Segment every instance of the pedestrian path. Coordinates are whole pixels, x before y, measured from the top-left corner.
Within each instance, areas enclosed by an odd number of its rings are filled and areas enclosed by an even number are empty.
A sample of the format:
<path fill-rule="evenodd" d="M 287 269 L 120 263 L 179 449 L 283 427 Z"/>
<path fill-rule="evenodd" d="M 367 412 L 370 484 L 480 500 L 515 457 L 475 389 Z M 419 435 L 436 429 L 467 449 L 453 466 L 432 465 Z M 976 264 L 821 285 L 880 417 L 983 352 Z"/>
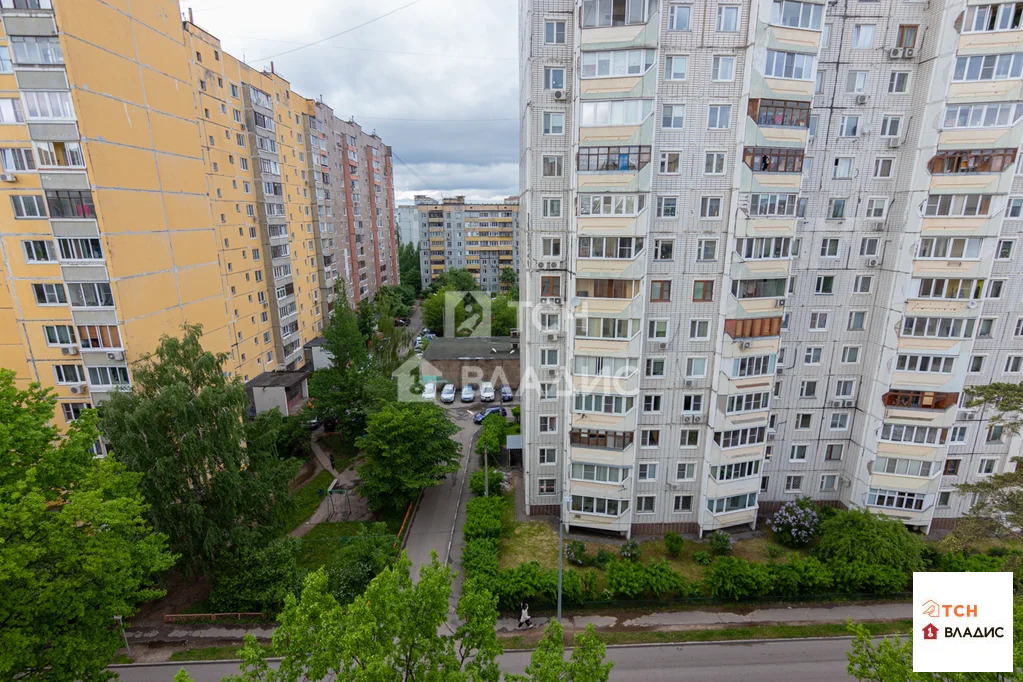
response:
<path fill-rule="evenodd" d="M 342 472 L 338 472 L 333 466 L 330 453 L 325 447 L 320 444 L 319 440 L 323 435 L 323 428 L 321 427 L 312 433 L 312 452 L 318 464 L 314 476 L 323 470 L 329 471 L 337 481 L 336 486 L 350 487 L 358 476 L 354 468 L 354 463 Z M 325 495 L 318 508 L 309 518 L 289 533 L 294 537 L 303 537 L 318 524 L 328 520 L 331 512 L 331 500 Z"/>

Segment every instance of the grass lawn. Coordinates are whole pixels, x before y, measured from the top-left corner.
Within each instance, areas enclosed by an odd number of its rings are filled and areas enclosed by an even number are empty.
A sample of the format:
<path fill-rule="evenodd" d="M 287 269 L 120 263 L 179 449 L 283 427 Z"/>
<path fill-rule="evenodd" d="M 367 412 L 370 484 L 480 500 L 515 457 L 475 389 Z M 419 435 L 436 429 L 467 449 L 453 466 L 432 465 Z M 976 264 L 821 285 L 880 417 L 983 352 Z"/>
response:
<path fill-rule="evenodd" d="M 702 630 L 658 631 L 597 631 L 597 637 L 607 645 L 624 645 L 646 643 L 670 643 L 689 642 L 822 637 L 848 637 L 849 632 L 846 624 L 815 624 L 811 625 L 768 625 L 741 627 L 732 627 Z M 912 620 L 896 620 L 898 621 L 861 623 L 872 635 L 902 634 L 907 636 L 912 628 Z M 542 630 L 528 636 L 519 634 L 498 637 L 506 649 L 534 649 L 542 634 Z M 571 634 L 566 634 L 566 644 L 572 644 Z"/>
<path fill-rule="evenodd" d="M 358 452 L 354 445 L 343 440 L 342 436 L 337 433 L 331 433 L 323 436 L 318 442 L 335 456 L 334 469 L 340 472 L 347 468 L 357 456 Z"/>
<path fill-rule="evenodd" d="M 235 646 L 212 646 L 207 647 L 188 649 L 180 651 L 174 652 L 170 655 L 169 661 L 207 661 L 231 659 L 236 659 L 240 657 L 240 653 L 241 647 Z M 263 648 L 268 651 L 270 647 L 264 646 Z"/>
<path fill-rule="evenodd" d="M 397 534 L 405 515 L 387 512 L 381 514 L 373 521 L 326 522 L 318 524 L 307 533 L 300 541 L 297 560 L 300 567 L 309 570 L 314 570 L 327 564 L 334 552 L 343 546 L 344 539 L 358 534 L 360 528 L 375 522 L 382 522 L 387 524 L 388 532 Z"/>
<path fill-rule="evenodd" d="M 319 506 L 323 498 L 318 491 L 325 490 L 334 478 L 329 471 L 322 471 L 292 493 L 295 505 L 287 521 L 287 528 L 289 532 L 296 528 L 313 514 Z"/>

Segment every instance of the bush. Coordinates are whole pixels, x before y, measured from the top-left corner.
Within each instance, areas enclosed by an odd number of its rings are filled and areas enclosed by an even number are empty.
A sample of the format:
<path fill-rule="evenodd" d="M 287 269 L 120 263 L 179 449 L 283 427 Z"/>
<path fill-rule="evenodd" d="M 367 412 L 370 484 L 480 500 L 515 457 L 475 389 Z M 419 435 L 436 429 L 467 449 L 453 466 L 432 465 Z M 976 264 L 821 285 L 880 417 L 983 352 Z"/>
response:
<path fill-rule="evenodd" d="M 955 552 L 946 554 L 940 556 L 937 562 L 937 570 L 949 572 L 978 572 L 1001 571 L 1005 560 L 1003 556 L 994 556 L 976 553 Z"/>
<path fill-rule="evenodd" d="M 641 550 L 637 541 L 633 540 L 627 540 L 620 548 L 619 553 L 622 558 L 632 561 L 638 561 L 641 555 Z"/>
<path fill-rule="evenodd" d="M 583 601 L 591 601 L 596 600 L 598 596 L 597 585 L 597 574 L 593 571 L 581 572 L 583 595 Z"/>
<path fill-rule="evenodd" d="M 596 554 L 593 560 L 593 564 L 599 568 L 604 569 L 615 558 L 613 553 L 606 549 L 599 549 Z"/>
<path fill-rule="evenodd" d="M 463 572 L 466 577 L 493 577 L 498 573 L 498 550 L 496 541 L 489 538 L 477 538 L 467 542 L 463 548 L 462 561 Z"/>
<path fill-rule="evenodd" d="M 994 546 L 988 549 L 987 554 L 992 557 L 1003 557 L 1008 556 L 1011 552 L 1008 548 L 1001 546 Z"/>
<path fill-rule="evenodd" d="M 492 464 L 497 462 L 503 445 L 508 424 L 506 418 L 500 414 L 491 414 L 484 419 L 474 451 L 481 456 L 487 453 Z"/>
<path fill-rule="evenodd" d="M 708 536 L 708 542 L 711 553 L 717 556 L 722 556 L 729 555 L 732 550 L 732 538 L 728 533 L 719 530 L 712 533 Z"/>
<path fill-rule="evenodd" d="M 680 556 L 684 545 L 684 541 L 681 535 L 670 530 L 665 533 L 664 538 L 665 549 L 669 555 L 676 558 Z"/>
<path fill-rule="evenodd" d="M 485 472 L 481 470 L 473 473 L 470 478 L 470 489 L 473 495 L 482 496 L 486 494 L 488 486 L 490 495 L 493 496 L 501 494 L 504 476 L 501 470 L 489 469 L 489 487 L 485 478 Z"/>
<path fill-rule="evenodd" d="M 502 519 L 504 511 L 505 501 L 504 497 L 478 497 L 470 499 L 466 506 L 466 518 L 463 531 L 466 542 L 478 538 L 488 538 L 496 540 L 501 536 L 503 529 Z"/>
<path fill-rule="evenodd" d="M 816 505 L 810 498 L 801 498 L 795 501 L 785 502 L 771 519 L 769 525 L 775 535 L 776 540 L 781 544 L 790 547 L 801 547 L 811 542 L 817 535 L 820 523 Z"/>
<path fill-rule="evenodd" d="M 759 597 L 770 593 L 773 581 L 770 571 L 765 564 L 750 563 L 737 557 L 719 557 L 710 568 L 705 582 L 710 596 L 720 599 L 738 600 Z"/>
<path fill-rule="evenodd" d="M 647 576 L 646 567 L 635 561 L 612 560 L 607 566 L 606 573 L 606 583 L 608 587 L 616 596 L 632 599 L 647 591 Z"/>
<path fill-rule="evenodd" d="M 286 537 L 275 540 L 261 548 L 245 546 L 232 550 L 220 557 L 213 572 L 213 584 L 209 601 L 216 612 L 258 612 L 275 616 L 283 609 L 285 597 L 289 594 L 297 594 L 301 586 L 301 577 L 296 557 L 297 539 Z"/>
<path fill-rule="evenodd" d="M 395 546 L 395 536 L 389 532 L 385 523 L 375 523 L 370 525 L 360 527 L 358 534 L 352 537 L 337 540 L 344 543 L 339 551 L 332 556 L 326 568 L 329 589 L 341 605 L 347 604 L 363 593 L 374 577 L 397 558 L 398 550 Z"/>
<path fill-rule="evenodd" d="M 671 567 L 665 559 L 661 558 L 653 561 L 646 566 L 646 581 L 647 589 L 659 598 L 671 595 L 683 598 L 693 596 L 695 586 L 691 583 L 679 572 Z"/>
<path fill-rule="evenodd" d="M 513 406 L 511 409 L 511 413 L 513 416 L 515 421 L 518 422 L 520 421 L 521 413 L 521 406 Z"/>
<path fill-rule="evenodd" d="M 693 557 L 696 564 L 703 566 L 709 566 L 712 562 L 712 558 L 710 553 L 704 550 L 694 552 Z"/>
<path fill-rule="evenodd" d="M 859 563 L 894 568 L 905 577 L 902 583 L 908 583 L 912 573 L 923 568 L 922 556 L 924 544 L 920 537 L 910 533 L 902 522 L 897 520 L 877 515 L 863 509 L 839 510 L 820 525 L 820 537 L 813 554 L 822 561 L 830 565 Z"/>
<path fill-rule="evenodd" d="M 556 571 L 544 571 L 538 562 L 530 561 L 511 569 L 500 571 L 493 582 L 495 592 L 498 596 L 500 608 L 507 610 L 516 610 L 523 600 L 531 601 L 548 598 L 550 594 L 556 594 Z"/>
<path fill-rule="evenodd" d="M 909 581 L 909 576 L 897 568 L 863 561 L 844 562 L 836 561 L 827 564 L 836 591 L 851 593 L 871 593 L 880 595 L 906 591 Z"/>
<path fill-rule="evenodd" d="M 772 577 L 773 589 L 773 594 L 787 597 L 803 595 L 815 595 L 827 593 L 832 585 L 832 575 L 825 565 L 815 558 L 801 558 L 792 556 L 786 564 L 768 564 L 768 569 Z"/>
<path fill-rule="evenodd" d="M 565 556 L 570 562 L 581 566 L 586 564 L 587 557 L 584 542 L 577 540 L 572 540 L 567 543 L 565 551 Z"/>
<path fill-rule="evenodd" d="M 775 545 L 768 545 L 767 550 L 769 558 L 774 559 L 781 557 L 784 554 L 784 550 L 782 548 Z"/>

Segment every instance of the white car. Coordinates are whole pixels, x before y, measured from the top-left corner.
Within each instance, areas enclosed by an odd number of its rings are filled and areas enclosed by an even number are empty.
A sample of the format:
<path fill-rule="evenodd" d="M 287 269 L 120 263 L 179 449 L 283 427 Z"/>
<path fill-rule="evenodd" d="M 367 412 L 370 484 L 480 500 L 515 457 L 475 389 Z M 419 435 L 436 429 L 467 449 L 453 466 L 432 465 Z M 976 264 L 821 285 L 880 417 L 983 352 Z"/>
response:
<path fill-rule="evenodd" d="M 461 394 L 461 401 L 464 403 L 472 403 L 475 399 L 475 389 L 472 384 L 466 384 L 463 388 Z"/>
<path fill-rule="evenodd" d="M 446 384 L 443 388 L 441 394 L 441 403 L 453 403 L 455 400 L 455 386 L 452 384 Z"/>
<path fill-rule="evenodd" d="M 495 399 L 495 390 L 492 382 L 482 382 L 480 390 L 480 402 L 493 402 Z"/>
<path fill-rule="evenodd" d="M 425 384 L 422 394 L 422 399 L 432 401 L 436 399 L 437 394 L 437 390 L 435 382 L 430 382 Z"/>

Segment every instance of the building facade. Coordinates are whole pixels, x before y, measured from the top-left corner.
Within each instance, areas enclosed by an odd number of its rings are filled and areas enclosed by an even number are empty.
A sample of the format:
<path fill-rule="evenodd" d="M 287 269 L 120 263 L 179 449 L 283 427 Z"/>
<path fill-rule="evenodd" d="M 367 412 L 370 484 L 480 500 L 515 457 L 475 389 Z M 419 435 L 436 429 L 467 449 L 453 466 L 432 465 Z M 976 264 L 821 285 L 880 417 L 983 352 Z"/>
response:
<path fill-rule="evenodd" d="M 217 38 L 179 17 L 176 1 L 158 0 L 126 8 L 99 0 L 0 0 L 0 122 L 2 126 L 0 225 L 2 259 L 0 365 L 14 370 L 19 382 L 53 386 L 60 402 L 57 422 L 64 423 L 131 381 L 131 364 L 155 348 L 162 334 L 178 334 L 183 323 L 201 323 L 207 349 L 228 354 L 227 370 L 247 381 L 266 371 L 301 368 L 303 344 L 316 337 L 329 316 L 334 281 L 341 277 L 339 245 L 354 237 L 348 224 L 333 225 L 325 205 L 331 172 L 314 155 L 323 151 L 318 104 L 295 93 L 280 75 L 253 69 L 223 51 Z M 365 287 L 353 253 L 349 295 L 357 299 L 396 279 L 390 149 L 364 135 L 351 164 L 365 170 L 374 189 L 366 205 L 379 216 L 375 249 L 367 257 Z M 337 167 L 336 187 L 345 170 Z"/>
<path fill-rule="evenodd" d="M 518 197 L 509 197 L 502 203 L 466 202 L 464 196 L 445 198 L 439 202 L 426 196 L 416 196 L 416 205 L 419 215 L 420 251 L 422 287 L 426 287 L 441 273 L 449 269 L 466 269 L 474 275 L 483 290 L 491 292 L 506 292 L 511 286 L 500 284 L 500 271 L 507 267 L 517 270 L 519 259 L 519 210 Z"/>
<path fill-rule="evenodd" d="M 754 524 L 782 503 L 805 495 L 833 505 L 867 507 L 924 530 L 952 524 L 972 503 L 952 486 L 1013 468 L 1020 441 L 988 426 L 984 412 L 964 407 L 964 388 L 1023 373 L 1023 292 L 1017 235 L 1023 224 L 1023 168 L 1017 157 L 1023 138 L 1023 26 L 1014 5 L 906 2 L 676 2 L 668 0 L 523 0 L 520 5 L 522 243 L 519 266 L 523 299 L 536 304 L 522 333 L 525 372 L 534 371 L 540 389 L 523 392 L 525 497 L 531 513 L 562 513 L 565 524 L 619 532 L 705 531 Z"/>
<path fill-rule="evenodd" d="M 418 209 L 413 205 L 399 205 L 396 210 L 396 222 L 398 231 L 399 241 L 402 245 L 407 244 L 413 244 L 418 246 L 420 239 L 420 221 Z"/>

